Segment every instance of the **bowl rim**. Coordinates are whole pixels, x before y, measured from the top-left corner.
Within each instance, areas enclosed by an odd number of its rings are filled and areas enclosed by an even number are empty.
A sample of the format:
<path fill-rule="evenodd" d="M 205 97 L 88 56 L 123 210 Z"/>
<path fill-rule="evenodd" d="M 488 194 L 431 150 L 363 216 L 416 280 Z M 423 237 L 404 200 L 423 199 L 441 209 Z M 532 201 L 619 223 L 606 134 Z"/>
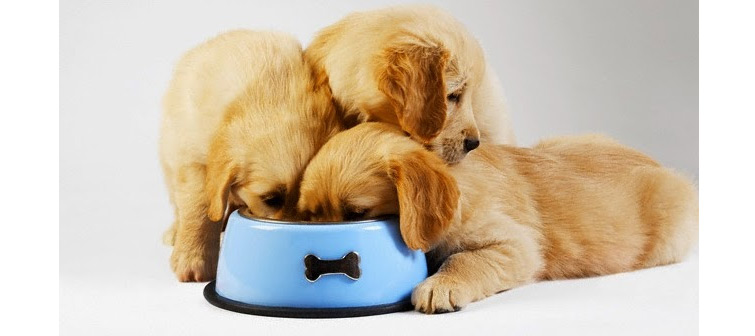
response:
<path fill-rule="evenodd" d="M 330 221 L 290 221 L 274 219 L 259 217 L 243 212 L 242 209 L 238 209 L 233 212 L 245 219 L 273 224 L 296 225 L 305 225 L 309 226 L 320 225 L 330 226 L 339 225 L 353 225 L 388 221 L 394 219 L 398 221 L 400 216 L 396 215 L 383 215 L 376 217 L 367 219 L 352 221 L 328 222 Z"/>

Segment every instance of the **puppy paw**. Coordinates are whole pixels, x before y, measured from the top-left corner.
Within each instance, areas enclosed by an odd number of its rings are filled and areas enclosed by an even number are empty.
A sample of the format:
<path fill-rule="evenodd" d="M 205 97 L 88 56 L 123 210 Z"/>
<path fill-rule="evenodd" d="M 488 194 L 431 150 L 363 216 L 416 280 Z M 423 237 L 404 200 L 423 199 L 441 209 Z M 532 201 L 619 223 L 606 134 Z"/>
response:
<path fill-rule="evenodd" d="M 411 301 L 417 311 L 429 314 L 452 312 L 460 310 L 472 301 L 471 291 L 456 281 L 451 277 L 440 274 L 435 274 L 418 285 L 413 291 Z"/>
<path fill-rule="evenodd" d="M 171 266 L 179 281 L 184 282 L 204 282 L 213 280 L 216 276 L 218 257 L 218 251 L 198 251 L 186 250 L 174 248 L 171 258 Z"/>

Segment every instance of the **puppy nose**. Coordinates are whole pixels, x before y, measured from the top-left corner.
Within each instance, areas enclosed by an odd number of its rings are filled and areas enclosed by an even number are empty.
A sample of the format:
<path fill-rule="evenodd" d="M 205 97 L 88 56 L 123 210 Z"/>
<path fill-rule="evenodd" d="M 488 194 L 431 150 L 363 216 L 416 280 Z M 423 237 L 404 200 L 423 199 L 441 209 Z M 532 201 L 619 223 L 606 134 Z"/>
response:
<path fill-rule="evenodd" d="M 466 138 L 464 141 L 464 151 L 469 152 L 479 147 L 480 142 L 479 139 L 475 138 Z"/>

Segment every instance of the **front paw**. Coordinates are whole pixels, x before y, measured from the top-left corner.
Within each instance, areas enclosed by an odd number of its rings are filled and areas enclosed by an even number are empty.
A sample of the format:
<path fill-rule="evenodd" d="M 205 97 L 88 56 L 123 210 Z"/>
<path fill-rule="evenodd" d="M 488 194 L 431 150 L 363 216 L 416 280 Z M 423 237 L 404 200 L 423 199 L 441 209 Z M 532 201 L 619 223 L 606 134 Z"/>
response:
<path fill-rule="evenodd" d="M 199 251 L 174 248 L 171 258 L 171 266 L 179 281 L 184 282 L 206 282 L 214 279 L 216 275 L 218 258 L 218 250 Z"/>
<path fill-rule="evenodd" d="M 411 301 L 417 311 L 429 314 L 451 312 L 460 310 L 472 301 L 471 290 L 467 288 L 452 277 L 441 274 L 435 274 L 418 285 L 413 291 Z"/>

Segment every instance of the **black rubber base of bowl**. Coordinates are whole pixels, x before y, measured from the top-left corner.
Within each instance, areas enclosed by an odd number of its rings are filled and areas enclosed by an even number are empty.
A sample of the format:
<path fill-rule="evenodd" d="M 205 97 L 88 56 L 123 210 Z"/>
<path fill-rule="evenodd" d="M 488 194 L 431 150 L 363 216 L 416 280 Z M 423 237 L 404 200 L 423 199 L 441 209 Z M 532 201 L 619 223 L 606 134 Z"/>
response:
<path fill-rule="evenodd" d="M 221 296 L 215 291 L 215 280 L 206 285 L 204 289 L 204 296 L 207 301 L 217 307 L 240 313 L 265 316 L 291 318 L 343 318 L 385 314 L 390 313 L 412 310 L 413 306 L 409 300 L 403 301 L 397 303 L 362 307 L 336 308 L 300 308 L 264 306 L 248 304 L 228 299 Z"/>

